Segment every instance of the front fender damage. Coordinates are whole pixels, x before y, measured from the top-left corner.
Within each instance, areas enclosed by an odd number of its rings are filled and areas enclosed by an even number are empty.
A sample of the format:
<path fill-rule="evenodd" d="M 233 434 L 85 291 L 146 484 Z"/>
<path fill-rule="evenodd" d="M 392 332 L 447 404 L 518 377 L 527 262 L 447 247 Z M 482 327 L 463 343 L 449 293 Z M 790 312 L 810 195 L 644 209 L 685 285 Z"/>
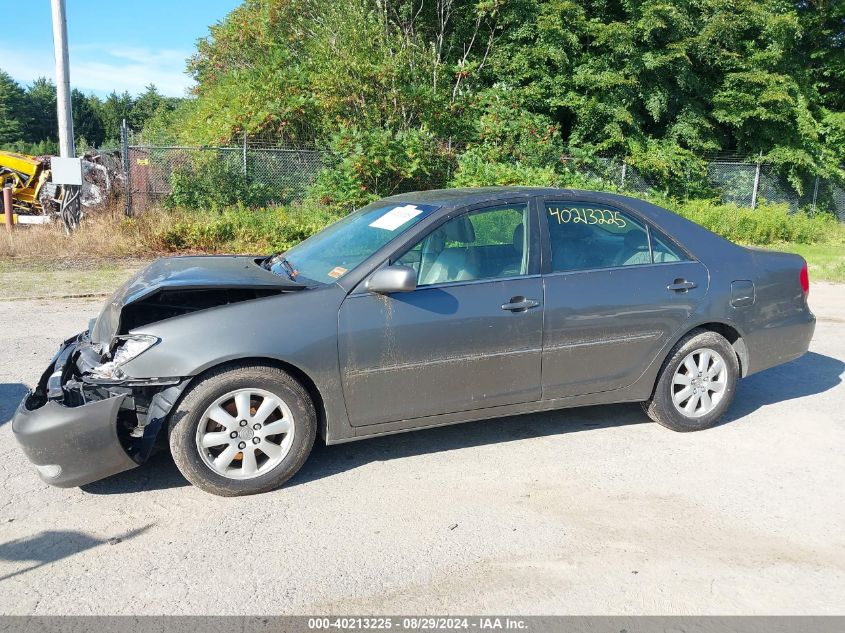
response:
<path fill-rule="evenodd" d="M 89 333 L 85 332 L 64 343 L 36 387 L 21 403 L 13 419 L 13 430 L 26 455 L 37 467 L 42 480 L 49 484 L 64 487 L 82 485 L 137 466 L 145 462 L 152 453 L 161 429 L 170 411 L 189 382 L 191 377 L 132 378 L 119 372 L 105 372 L 101 369 L 112 361 L 115 352 L 90 341 Z"/>

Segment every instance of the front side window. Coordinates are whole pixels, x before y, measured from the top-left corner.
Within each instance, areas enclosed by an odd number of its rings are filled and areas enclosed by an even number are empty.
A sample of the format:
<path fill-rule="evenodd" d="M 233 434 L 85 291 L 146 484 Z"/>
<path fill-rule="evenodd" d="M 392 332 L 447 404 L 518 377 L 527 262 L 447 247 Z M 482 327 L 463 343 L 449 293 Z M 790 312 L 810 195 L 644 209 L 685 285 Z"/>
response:
<path fill-rule="evenodd" d="M 548 224 L 553 272 L 561 272 L 638 265 L 662 262 L 678 261 L 683 258 L 679 252 L 664 241 L 657 241 L 642 223 L 627 213 L 600 205 L 561 203 L 550 202 L 545 205 L 545 214 Z"/>
<path fill-rule="evenodd" d="M 528 269 L 528 240 L 529 212 L 527 203 L 492 208 L 461 215 L 451 219 L 435 229 L 393 262 L 412 267 L 417 272 L 418 286 L 525 275 Z"/>

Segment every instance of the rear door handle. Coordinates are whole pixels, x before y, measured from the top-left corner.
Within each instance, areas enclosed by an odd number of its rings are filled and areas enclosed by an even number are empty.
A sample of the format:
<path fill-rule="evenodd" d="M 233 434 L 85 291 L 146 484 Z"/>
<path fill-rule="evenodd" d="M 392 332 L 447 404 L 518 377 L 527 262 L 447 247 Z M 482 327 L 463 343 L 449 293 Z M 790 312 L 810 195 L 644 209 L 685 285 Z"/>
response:
<path fill-rule="evenodd" d="M 685 292 L 690 289 L 697 287 L 697 283 L 683 279 L 676 279 L 675 281 L 667 286 L 667 290 L 678 292 Z"/>
<path fill-rule="evenodd" d="M 514 312 L 523 312 L 540 305 L 539 302 L 519 296 L 517 297 L 512 297 L 509 302 L 504 304 L 501 306 L 502 310 Z"/>

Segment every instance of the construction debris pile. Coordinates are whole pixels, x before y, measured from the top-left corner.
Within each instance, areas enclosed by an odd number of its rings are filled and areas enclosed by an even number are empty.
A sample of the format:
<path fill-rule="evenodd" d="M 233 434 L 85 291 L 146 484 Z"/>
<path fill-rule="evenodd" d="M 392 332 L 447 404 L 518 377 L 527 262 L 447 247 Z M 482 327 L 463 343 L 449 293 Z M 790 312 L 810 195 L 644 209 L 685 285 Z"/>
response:
<path fill-rule="evenodd" d="M 0 152 L 0 185 L 11 184 L 13 191 L 13 205 L 17 220 L 22 223 L 37 223 L 60 217 L 66 225 L 77 223 L 84 209 L 92 211 L 104 205 L 121 194 L 125 185 L 125 179 L 118 154 L 91 150 L 82 156 L 82 187 L 63 186 L 53 183 L 51 177 L 51 156 L 29 156 L 7 152 Z M 78 200 L 82 207 L 71 212 L 72 218 L 68 216 L 68 206 Z"/>
<path fill-rule="evenodd" d="M 115 152 L 109 153 L 93 150 L 85 153 L 82 160 L 83 182 L 81 194 L 81 203 L 84 207 L 89 208 L 104 204 L 124 191 L 125 185 L 125 176 L 123 172 L 119 154 Z"/>

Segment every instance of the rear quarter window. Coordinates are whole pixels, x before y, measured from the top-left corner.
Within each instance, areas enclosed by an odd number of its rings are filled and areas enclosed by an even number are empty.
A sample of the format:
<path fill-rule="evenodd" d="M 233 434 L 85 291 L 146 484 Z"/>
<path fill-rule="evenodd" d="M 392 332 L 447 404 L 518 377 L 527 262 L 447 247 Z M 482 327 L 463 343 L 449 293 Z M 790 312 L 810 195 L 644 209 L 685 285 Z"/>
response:
<path fill-rule="evenodd" d="M 652 249 L 653 263 L 676 262 L 689 260 L 689 257 L 681 250 L 661 234 L 653 229 L 650 230 Z"/>

